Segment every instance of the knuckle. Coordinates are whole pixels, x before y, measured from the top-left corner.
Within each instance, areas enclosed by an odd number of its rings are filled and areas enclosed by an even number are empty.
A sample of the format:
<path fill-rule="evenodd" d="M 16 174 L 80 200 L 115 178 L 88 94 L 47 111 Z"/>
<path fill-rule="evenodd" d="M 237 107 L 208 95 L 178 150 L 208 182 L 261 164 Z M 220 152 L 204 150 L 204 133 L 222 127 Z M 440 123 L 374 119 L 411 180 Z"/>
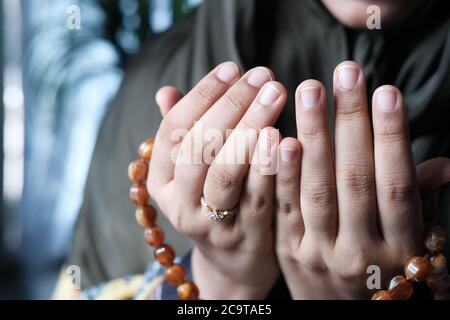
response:
<path fill-rule="evenodd" d="M 245 132 L 244 138 L 245 137 L 253 132 L 250 131 L 255 130 L 260 128 L 260 126 L 254 119 L 250 117 L 244 116 L 241 120 L 242 129 L 243 127 L 246 131 Z"/>
<path fill-rule="evenodd" d="M 374 169 L 369 166 L 355 166 L 353 165 L 341 170 L 342 174 L 342 179 L 344 188 L 349 191 L 359 194 L 363 194 L 366 195 L 372 193 L 374 190 Z"/>
<path fill-rule="evenodd" d="M 197 84 L 197 85 L 192 91 L 191 93 L 192 103 L 200 105 L 212 105 L 215 101 L 214 97 L 217 95 L 217 91 L 218 87 L 216 84 L 212 83 L 201 82 Z"/>
<path fill-rule="evenodd" d="M 415 182 L 411 179 L 394 179 L 390 178 L 388 179 L 384 179 L 380 186 L 380 190 L 381 196 L 384 200 L 388 201 L 397 202 L 409 202 L 413 198 L 417 188 Z"/>
<path fill-rule="evenodd" d="M 298 128 L 298 134 L 302 142 L 318 144 L 325 144 L 328 139 L 327 131 L 324 127 L 316 126 L 300 125 Z"/>
<path fill-rule="evenodd" d="M 267 206 L 269 202 L 266 195 L 258 194 L 247 192 L 246 191 L 243 195 L 242 200 L 251 208 L 257 211 L 261 210 L 267 207 Z"/>
<path fill-rule="evenodd" d="M 329 269 L 327 265 L 323 259 L 320 253 L 312 250 L 301 250 L 297 258 L 297 262 L 301 268 L 310 271 L 314 273 L 323 273 L 321 274 L 328 272 Z"/>
<path fill-rule="evenodd" d="M 305 181 L 301 186 L 301 192 L 307 200 L 316 205 L 321 206 L 328 206 L 334 203 L 335 198 L 336 194 L 336 188 L 333 183 L 327 182 Z"/>
<path fill-rule="evenodd" d="M 353 121 L 358 120 L 364 117 L 367 109 L 362 104 L 358 97 L 348 96 L 344 98 L 346 99 L 342 99 L 338 102 L 338 106 L 336 109 L 336 116 L 341 120 L 347 121 L 345 120 Z"/>
<path fill-rule="evenodd" d="M 243 90 L 237 89 L 236 90 L 232 90 L 223 96 L 224 102 L 225 105 L 229 106 L 235 111 L 238 113 L 241 113 L 247 109 L 247 94 Z"/>
<path fill-rule="evenodd" d="M 367 249 L 369 246 L 363 241 L 359 243 L 354 243 L 352 246 L 352 250 L 348 250 L 348 244 L 344 247 L 338 248 L 337 250 L 338 254 L 336 256 L 340 258 L 336 264 L 336 272 L 339 277 L 345 279 L 359 279 L 367 275 L 367 267 L 370 265 L 369 260 L 371 256 Z"/>
<path fill-rule="evenodd" d="M 277 211 L 281 213 L 288 214 L 295 213 L 299 212 L 299 209 L 298 202 L 294 200 L 284 199 L 277 199 L 276 204 Z"/>
<path fill-rule="evenodd" d="M 359 256 L 352 256 L 352 258 L 348 259 L 339 266 L 336 271 L 337 274 L 340 278 L 349 280 L 354 279 L 361 279 L 367 275 L 367 270 L 368 264 L 365 259 Z"/>
<path fill-rule="evenodd" d="M 294 188 L 298 183 L 299 185 L 299 179 L 297 175 L 289 174 L 291 175 L 285 174 L 280 174 L 276 177 L 278 185 L 283 185 L 284 188 L 288 187 L 290 188 Z"/>
<path fill-rule="evenodd" d="M 235 179 L 233 175 L 226 169 L 222 166 L 218 165 L 214 165 L 209 168 L 208 173 L 208 178 L 211 179 L 212 184 L 217 187 L 224 189 L 228 189 L 232 187 L 234 185 Z"/>
<path fill-rule="evenodd" d="M 406 129 L 403 130 L 398 128 L 394 128 L 390 126 L 380 126 L 382 127 L 377 130 L 376 135 L 377 139 L 381 142 L 390 143 L 400 143 L 408 141 L 409 142 L 408 134 Z"/>
<path fill-rule="evenodd" d="M 275 248 L 277 257 L 279 261 L 287 262 L 291 264 L 292 263 L 297 263 L 297 257 L 295 257 L 290 248 L 286 243 L 280 244 L 279 240 L 276 244 Z"/>

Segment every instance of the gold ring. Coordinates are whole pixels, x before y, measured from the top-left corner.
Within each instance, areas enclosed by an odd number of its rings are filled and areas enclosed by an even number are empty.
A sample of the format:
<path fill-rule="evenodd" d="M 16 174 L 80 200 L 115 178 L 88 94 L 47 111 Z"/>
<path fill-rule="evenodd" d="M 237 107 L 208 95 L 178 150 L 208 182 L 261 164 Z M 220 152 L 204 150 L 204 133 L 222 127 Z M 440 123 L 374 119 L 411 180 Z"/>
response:
<path fill-rule="evenodd" d="M 230 218 L 234 216 L 238 213 L 238 209 L 237 207 L 230 210 L 226 210 L 216 209 L 212 208 L 206 201 L 204 197 L 203 195 L 200 200 L 202 207 L 206 209 L 206 215 L 211 219 L 216 221 L 221 222 Z"/>

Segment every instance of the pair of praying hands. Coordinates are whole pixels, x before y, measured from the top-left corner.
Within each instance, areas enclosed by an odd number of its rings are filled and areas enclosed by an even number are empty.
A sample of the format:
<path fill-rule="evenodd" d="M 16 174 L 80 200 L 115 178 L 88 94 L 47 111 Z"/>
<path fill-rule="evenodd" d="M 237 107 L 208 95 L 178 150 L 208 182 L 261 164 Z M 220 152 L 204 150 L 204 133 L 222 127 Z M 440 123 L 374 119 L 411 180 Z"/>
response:
<path fill-rule="evenodd" d="M 434 190 L 450 180 L 450 160 L 438 157 L 415 168 L 409 136 L 406 110 L 401 92 L 393 86 L 383 86 L 374 91 L 372 117 L 369 117 L 365 78 L 361 66 L 347 60 L 336 67 L 333 78 L 335 119 L 328 119 L 326 90 L 320 82 L 310 79 L 300 84 L 295 94 L 297 138 L 282 138 L 274 126 L 286 102 L 288 92 L 282 84 L 276 81 L 272 71 L 263 67 L 254 68 L 243 75 L 235 64 L 228 62 L 221 64 L 208 74 L 185 96 L 173 87 L 162 87 L 156 98 L 163 116 L 155 141 L 148 179 L 148 187 L 158 206 L 178 231 L 193 241 L 192 264 L 193 275 L 202 299 L 264 299 L 282 273 L 294 299 L 368 299 L 371 293 L 366 284 L 368 265 L 380 266 L 384 281 L 398 273 L 408 258 L 422 253 L 423 216 L 421 202 L 421 190 Z M 224 209 L 238 208 L 236 216 L 221 222 L 208 219 L 200 201 L 202 195 L 211 208 Z M 244 145 L 240 152 L 247 161 L 228 161 L 238 145 Z M 330 142 L 329 121 L 334 121 L 334 143 Z M 213 140 L 208 132 L 218 132 L 223 141 Z M 186 132 L 181 139 L 178 132 Z M 261 157 L 270 161 L 258 161 Z"/>

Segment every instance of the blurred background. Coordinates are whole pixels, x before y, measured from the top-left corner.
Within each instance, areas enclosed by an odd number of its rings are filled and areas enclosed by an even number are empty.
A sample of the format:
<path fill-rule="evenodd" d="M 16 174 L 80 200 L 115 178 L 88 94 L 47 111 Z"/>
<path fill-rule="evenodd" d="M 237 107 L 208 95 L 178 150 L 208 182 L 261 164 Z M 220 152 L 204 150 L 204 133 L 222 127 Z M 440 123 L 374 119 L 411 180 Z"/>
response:
<path fill-rule="evenodd" d="M 144 40 L 167 29 L 181 17 L 201 2 L 201 0 L 0 0 L 0 94 L 0 192 L 2 196 L 0 200 L 0 299 L 46 299 L 50 296 L 68 249 L 74 225 L 82 199 L 84 186 L 92 153 L 101 121 L 121 82 L 123 70 L 127 62 L 139 49 Z"/>

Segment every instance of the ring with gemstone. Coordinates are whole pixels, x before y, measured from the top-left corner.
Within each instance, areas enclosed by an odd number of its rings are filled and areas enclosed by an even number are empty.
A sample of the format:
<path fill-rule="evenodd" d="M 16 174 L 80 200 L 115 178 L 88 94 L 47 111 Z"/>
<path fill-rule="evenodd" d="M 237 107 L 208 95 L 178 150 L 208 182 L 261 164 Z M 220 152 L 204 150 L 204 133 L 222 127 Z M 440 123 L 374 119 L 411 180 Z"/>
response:
<path fill-rule="evenodd" d="M 230 210 L 226 210 L 216 209 L 212 208 L 206 201 L 204 197 L 203 195 L 200 200 L 202 207 L 206 209 L 206 215 L 211 219 L 216 221 L 221 222 L 228 219 L 233 217 L 238 213 L 238 209 L 237 207 Z"/>

